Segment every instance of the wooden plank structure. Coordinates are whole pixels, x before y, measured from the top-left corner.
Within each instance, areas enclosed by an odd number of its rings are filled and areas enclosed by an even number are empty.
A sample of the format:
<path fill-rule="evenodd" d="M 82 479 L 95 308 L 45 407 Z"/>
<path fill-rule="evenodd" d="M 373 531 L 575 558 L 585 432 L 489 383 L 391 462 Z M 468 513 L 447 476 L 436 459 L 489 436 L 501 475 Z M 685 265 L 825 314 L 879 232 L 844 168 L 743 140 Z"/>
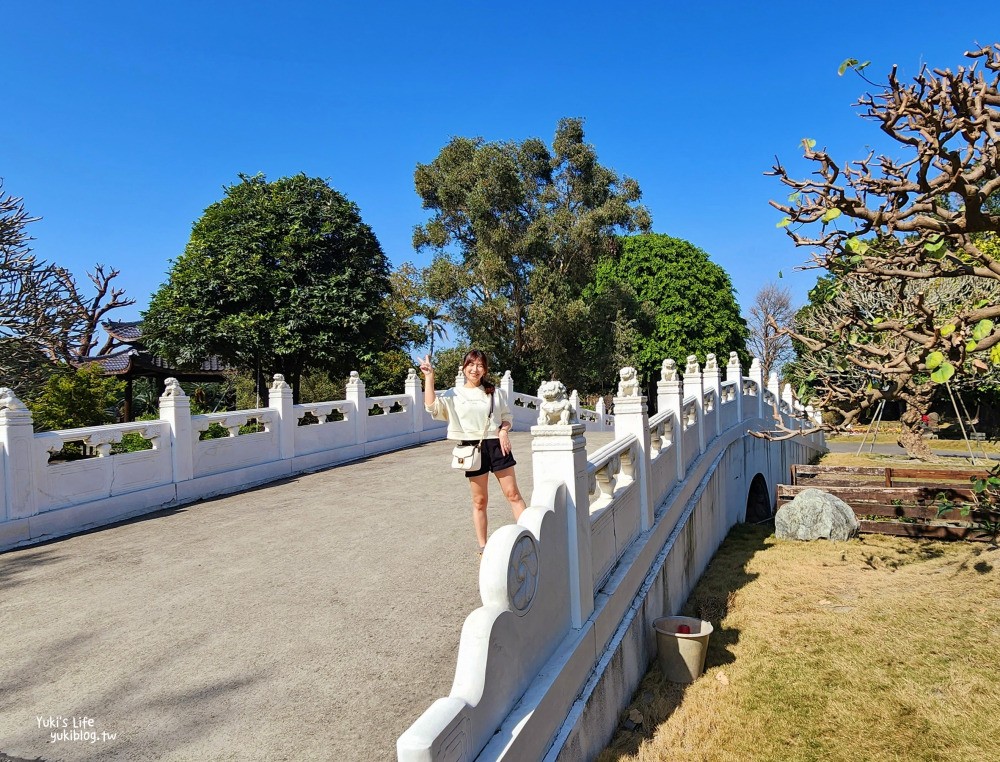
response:
<path fill-rule="evenodd" d="M 988 475 L 981 469 L 951 469 L 912 467 L 895 468 L 889 467 L 871 467 L 800 465 L 793 464 L 791 470 L 791 485 L 805 484 L 813 480 L 831 478 L 840 483 L 849 478 L 852 484 L 867 483 L 880 483 L 887 487 L 900 486 L 900 482 L 935 480 L 949 482 L 951 487 L 957 482 L 968 483 L 973 477 L 984 477 Z"/>
<path fill-rule="evenodd" d="M 862 532 L 935 539 L 989 540 L 974 524 L 977 520 L 999 521 L 1000 512 L 975 510 L 964 516 L 958 508 L 939 513 L 937 507 L 940 495 L 951 501 L 975 502 L 975 494 L 969 483 L 972 478 L 988 476 L 983 470 L 924 468 L 911 468 L 792 465 L 790 485 L 778 485 L 778 507 L 788 502 L 805 489 L 817 488 L 836 496 L 849 505 L 859 519 Z"/>

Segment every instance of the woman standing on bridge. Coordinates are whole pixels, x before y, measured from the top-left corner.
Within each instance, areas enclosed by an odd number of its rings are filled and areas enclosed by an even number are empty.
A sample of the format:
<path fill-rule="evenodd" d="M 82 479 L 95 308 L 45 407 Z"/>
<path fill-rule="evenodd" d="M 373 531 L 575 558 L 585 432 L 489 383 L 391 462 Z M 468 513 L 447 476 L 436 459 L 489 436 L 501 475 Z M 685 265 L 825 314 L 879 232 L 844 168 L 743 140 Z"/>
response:
<path fill-rule="evenodd" d="M 447 438 L 465 444 L 476 444 L 482 439 L 481 457 L 482 465 L 478 470 L 466 472 L 472 495 L 472 515 L 480 555 L 487 541 L 488 518 L 487 513 L 489 472 L 493 472 L 512 508 L 515 522 L 526 507 L 517 484 L 509 434 L 513 419 L 507 399 L 487 377 L 489 370 L 487 358 L 482 351 L 473 348 L 463 358 L 462 369 L 466 382 L 444 392 L 440 397 L 436 395 L 434 385 L 434 371 L 429 354 L 419 365 L 424 377 L 424 393 L 425 407 L 434 419 L 448 421 Z M 489 415 L 491 399 L 493 403 L 493 415 Z"/>

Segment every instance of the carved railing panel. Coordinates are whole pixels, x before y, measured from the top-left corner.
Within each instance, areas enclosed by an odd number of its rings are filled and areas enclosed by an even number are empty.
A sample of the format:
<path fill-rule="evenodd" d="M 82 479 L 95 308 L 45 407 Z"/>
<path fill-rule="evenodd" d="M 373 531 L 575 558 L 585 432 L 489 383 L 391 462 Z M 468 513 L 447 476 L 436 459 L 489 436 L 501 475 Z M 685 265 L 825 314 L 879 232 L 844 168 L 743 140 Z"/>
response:
<path fill-rule="evenodd" d="M 683 404 L 682 411 L 682 427 L 685 431 L 695 425 L 698 419 L 698 414 L 697 403 L 695 399 L 686 399 Z"/>
<path fill-rule="evenodd" d="M 721 389 L 721 401 L 723 405 L 735 401 L 737 397 L 737 384 L 736 380 L 731 382 L 723 382 Z"/>
<path fill-rule="evenodd" d="M 635 477 L 635 465 L 638 454 L 638 443 L 635 436 L 631 435 L 605 445 L 588 458 L 588 470 L 590 503 L 591 513 L 606 507 L 614 500 L 616 491 L 632 483 Z"/>
<path fill-rule="evenodd" d="M 703 395 L 703 409 L 705 413 L 710 413 L 715 410 L 716 404 L 716 395 L 714 390 L 706 390 Z"/>
<path fill-rule="evenodd" d="M 595 591 L 601 587 L 620 557 L 639 533 L 639 491 L 634 488 L 638 472 L 638 462 L 641 452 L 637 438 L 633 435 L 628 435 L 601 448 L 588 458 L 588 474 L 590 481 L 591 540 Z"/>
<path fill-rule="evenodd" d="M 172 481 L 168 425 L 160 420 L 39 433 L 34 436 L 34 456 L 37 491 L 35 508 L 40 512 L 168 484 Z"/>
<path fill-rule="evenodd" d="M 165 425 L 159 421 L 147 421 L 47 432 L 35 440 L 42 442 L 50 465 L 88 458 L 104 458 L 138 451 L 159 449 L 161 445 L 161 438 L 168 433 Z"/>
<path fill-rule="evenodd" d="M 227 437 L 232 438 L 272 431 L 274 427 L 276 418 L 275 411 L 269 408 L 247 410 L 191 416 L 191 422 L 192 432 L 202 441 Z"/>
<path fill-rule="evenodd" d="M 299 426 L 316 425 L 328 423 L 337 423 L 350 420 L 353 407 L 350 403 L 343 401 L 331 401 L 327 402 L 298 404 L 294 408 L 296 420 Z"/>
<path fill-rule="evenodd" d="M 390 415 L 407 412 L 410 408 L 412 401 L 408 395 L 387 395 L 386 396 L 372 397 L 367 399 L 367 413 L 369 416 Z"/>

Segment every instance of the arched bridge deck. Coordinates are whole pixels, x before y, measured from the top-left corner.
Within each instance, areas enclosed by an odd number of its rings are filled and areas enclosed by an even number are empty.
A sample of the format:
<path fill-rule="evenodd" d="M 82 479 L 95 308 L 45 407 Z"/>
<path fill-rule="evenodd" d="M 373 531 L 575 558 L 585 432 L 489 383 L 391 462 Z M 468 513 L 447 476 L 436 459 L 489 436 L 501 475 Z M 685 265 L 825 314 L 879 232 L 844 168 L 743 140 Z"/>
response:
<path fill-rule="evenodd" d="M 410 372 L 402 395 L 369 398 L 354 375 L 342 400 L 294 406 L 288 386 L 277 375 L 266 408 L 193 416 L 182 388 L 174 382 L 160 399 L 161 420 L 34 434 L 29 410 L 7 390 L 0 390 L 0 548 L 12 548 L 171 505 L 130 522 L 0 554 L 0 751 L 8 758 L 55 760 L 383 759 L 464 761 L 593 758 L 611 735 L 617 713 L 654 656 L 649 621 L 678 609 L 730 526 L 745 517 L 752 480 L 762 476 L 769 495 L 792 463 L 809 460 L 822 445 L 821 435 L 770 443 L 747 433 L 767 426 L 772 410 L 786 427 L 803 425 L 809 414 L 772 377 L 766 385 L 756 360 L 744 377 L 735 351 L 724 371 L 709 354 L 704 374 L 691 356 L 682 378 L 672 360 L 664 360 L 653 417 L 633 378 L 623 371 L 613 417 L 560 396 L 561 385 L 544 384 L 539 397 L 515 393 L 509 373 L 501 381 L 520 429 L 544 420 L 532 433 L 514 434 L 521 488 L 530 506 L 515 527 L 497 485 L 492 485 L 491 537 L 481 564 L 476 556 L 466 481 L 448 467 L 450 446 L 423 410 L 419 380 Z M 127 435 L 145 440 L 147 448 L 116 455 L 114 448 Z M 92 458 L 67 462 L 58 453 L 75 442 Z M 206 436 L 213 427 L 228 430 L 229 437 Z"/>
<path fill-rule="evenodd" d="M 160 512 L 127 523 L 0 555 L 0 753 L 29 760 L 384 760 L 394 758 L 396 739 L 436 698 L 450 691 L 462 621 L 479 604 L 477 559 L 465 478 L 448 468 L 449 443 L 439 441 L 296 477 L 257 489 Z M 50 733 L 64 730 L 40 725 L 87 716 L 99 741 L 50 741 Z M 532 493 L 531 434 L 513 434 L 519 482 L 527 498 Z M 494 480 L 491 489 L 490 530 L 512 522 L 509 508 Z M 612 433 L 588 434 L 588 451 L 611 441 Z M 101 733 L 115 734 L 115 740 L 100 740 Z"/>

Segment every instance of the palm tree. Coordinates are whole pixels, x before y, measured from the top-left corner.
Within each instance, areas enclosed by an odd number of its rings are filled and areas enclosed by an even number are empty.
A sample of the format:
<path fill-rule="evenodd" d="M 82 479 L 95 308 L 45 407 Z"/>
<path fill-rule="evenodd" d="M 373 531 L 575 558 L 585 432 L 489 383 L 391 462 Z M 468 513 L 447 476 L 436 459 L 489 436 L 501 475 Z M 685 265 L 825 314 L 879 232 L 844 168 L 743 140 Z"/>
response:
<path fill-rule="evenodd" d="M 443 324 L 451 321 L 446 313 L 442 312 L 440 305 L 428 305 L 421 309 L 418 314 L 425 322 L 424 332 L 429 344 L 429 353 L 433 358 L 434 352 L 434 346 L 435 338 L 446 338 L 448 334 Z"/>

